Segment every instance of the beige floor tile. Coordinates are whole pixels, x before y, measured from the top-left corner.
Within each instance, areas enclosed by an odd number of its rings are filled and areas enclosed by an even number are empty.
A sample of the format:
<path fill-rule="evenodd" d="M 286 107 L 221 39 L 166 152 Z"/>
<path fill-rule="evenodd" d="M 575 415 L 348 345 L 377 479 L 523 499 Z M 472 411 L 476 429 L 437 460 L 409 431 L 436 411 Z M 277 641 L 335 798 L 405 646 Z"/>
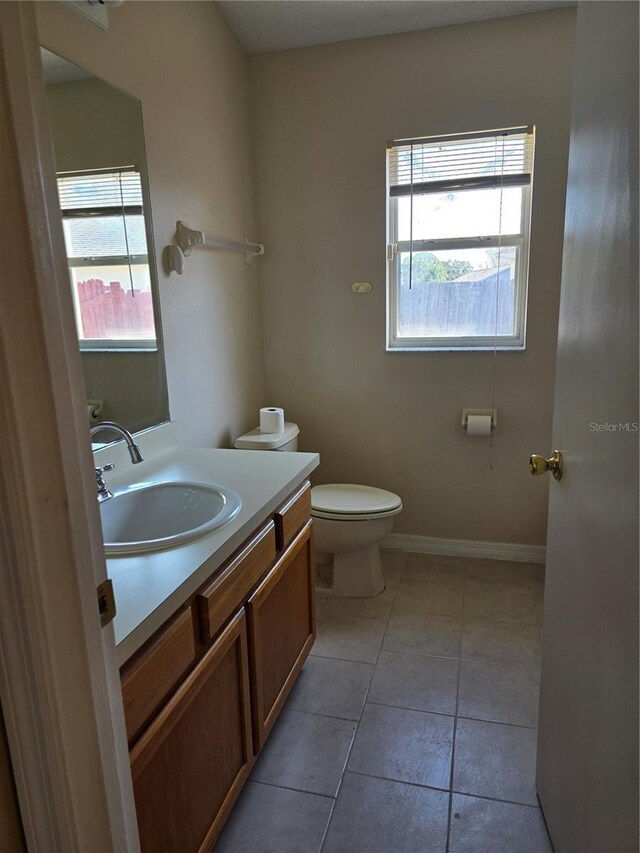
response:
<path fill-rule="evenodd" d="M 458 715 L 483 720 L 535 727 L 537 723 L 539 691 L 539 672 L 537 668 L 526 668 L 508 667 L 462 661 L 460 669 L 460 680 L 458 704 Z"/>
<path fill-rule="evenodd" d="M 453 791 L 525 804 L 537 805 L 535 784 L 536 744 L 537 733 L 534 729 L 463 719 L 457 721 L 453 781 Z"/>
<path fill-rule="evenodd" d="M 336 613 L 320 612 L 317 618 L 317 637 L 310 654 L 330 658 L 358 661 L 366 663 L 375 663 L 382 641 L 386 626 L 385 622 L 378 620 L 358 617 Z"/>
<path fill-rule="evenodd" d="M 356 735 L 347 766 L 348 770 L 374 776 L 444 789 L 449 788 L 453 731 L 453 717 L 371 704 L 366 704 Z"/>
<path fill-rule="evenodd" d="M 215 853 L 246 853 L 250 851 L 257 853 L 318 853 L 331 813 L 333 800 L 326 797 L 286 789 L 249 781 L 244 788 L 215 847 Z"/>
<path fill-rule="evenodd" d="M 437 555 L 410 553 L 407 557 L 406 567 L 403 576 L 405 578 L 421 578 L 466 579 L 468 575 L 468 558 L 448 557 Z"/>
<path fill-rule="evenodd" d="M 444 853 L 446 845 L 448 810 L 448 793 L 387 780 L 347 773 L 342 783 L 323 849 L 323 853 Z"/>
<path fill-rule="evenodd" d="M 460 653 L 461 620 L 456 617 L 400 613 L 392 612 L 386 630 L 383 642 L 383 648 L 387 650 L 417 654 L 456 658 Z"/>
<path fill-rule="evenodd" d="M 393 609 L 398 612 L 456 616 L 460 616 L 462 612 L 464 589 L 464 581 L 460 579 L 440 578 L 403 578 L 399 586 Z"/>
<path fill-rule="evenodd" d="M 448 659 L 383 651 L 377 663 L 368 696 L 368 701 L 403 708 L 451 714 L 455 714 L 458 670 L 458 661 Z"/>
<path fill-rule="evenodd" d="M 452 804 L 451 831 L 449 853 L 553 853 L 540 808 L 486 800 L 463 795 L 454 794 Z"/>
<path fill-rule="evenodd" d="M 396 550 L 384 549 L 380 549 L 380 555 L 384 579 L 388 590 L 397 587 L 405 569 L 407 558 L 406 552 Z"/>
<path fill-rule="evenodd" d="M 514 586 L 520 586 L 531 588 L 544 585 L 544 564 L 513 561 L 507 561 L 484 559 L 474 559 L 468 561 L 467 570 L 467 578 L 503 583 Z"/>
<path fill-rule="evenodd" d="M 352 720 L 359 720 L 373 673 L 374 667 L 370 664 L 312 656 L 309 656 L 290 694 L 286 704 L 288 709 L 339 717 Z"/>
<path fill-rule="evenodd" d="M 537 625 L 537 620 L 533 593 L 530 589 L 493 582 L 487 582 L 476 580 L 467 580 L 465 584 L 464 601 L 464 614 L 465 618 L 495 621 L 514 622 L 520 622 L 533 625 Z"/>
<path fill-rule="evenodd" d="M 539 666 L 540 658 L 540 642 L 537 626 L 513 623 L 469 620 L 465 619 L 462 628 L 462 639 L 460 655 L 462 659 L 505 665 L 532 667 Z"/>
<path fill-rule="evenodd" d="M 325 609 L 328 597 L 325 593 L 320 593 L 316 590 L 315 596 L 316 604 L 316 613 L 320 613 Z"/>
<path fill-rule="evenodd" d="M 544 588 L 534 590 L 534 598 L 538 628 L 542 631 L 543 623 L 544 601 Z"/>
<path fill-rule="evenodd" d="M 456 557 L 426 554 L 408 553 L 404 577 L 441 577 L 483 580 L 530 588 L 542 587 L 544 583 L 544 564 L 462 557 Z"/>
<path fill-rule="evenodd" d="M 251 773 L 251 780 L 326 796 L 335 797 L 356 727 L 353 721 L 283 709 Z"/>
<path fill-rule="evenodd" d="M 337 613 L 381 620 L 386 622 L 389 617 L 397 592 L 397 587 L 387 587 L 383 592 L 376 596 L 363 598 L 334 596 L 329 596 L 323 610 L 328 613 Z"/>
<path fill-rule="evenodd" d="M 380 551 L 387 589 L 373 599 L 343 599 L 317 593 L 318 639 L 218 843 L 215 853 L 318 853 L 339 784 L 338 797 L 322 851 L 332 853 L 445 853 L 451 760 L 455 761 L 450 853 L 551 853 L 534 789 L 536 722 L 544 568 L 536 564 L 405 553 L 389 549 Z M 458 699 L 457 741 L 453 750 L 453 724 Z M 340 784 L 348 756 L 348 771 Z"/>

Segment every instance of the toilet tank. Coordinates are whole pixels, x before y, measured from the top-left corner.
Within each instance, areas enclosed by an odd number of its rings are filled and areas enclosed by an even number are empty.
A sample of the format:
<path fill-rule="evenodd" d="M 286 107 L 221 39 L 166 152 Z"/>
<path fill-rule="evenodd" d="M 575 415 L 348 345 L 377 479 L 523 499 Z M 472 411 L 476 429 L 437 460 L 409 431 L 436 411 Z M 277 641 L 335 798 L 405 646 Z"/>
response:
<path fill-rule="evenodd" d="M 237 438 L 234 445 L 238 449 L 260 450 L 283 451 L 297 451 L 299 429 L 297 424 L 287 422 L 283 432 L 279 433 L 263 433 L 257 428 Z"/>

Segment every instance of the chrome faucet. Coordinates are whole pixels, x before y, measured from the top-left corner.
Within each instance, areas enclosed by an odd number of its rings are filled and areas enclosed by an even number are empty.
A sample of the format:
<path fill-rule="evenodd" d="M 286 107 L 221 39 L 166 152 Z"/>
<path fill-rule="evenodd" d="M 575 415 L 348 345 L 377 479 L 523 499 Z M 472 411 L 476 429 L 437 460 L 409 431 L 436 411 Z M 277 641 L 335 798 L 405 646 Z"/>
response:
<path fill-rule="evenodd" d="M 129 431 L 115 422 L 111 421 L 104 421 L 90 428 L 90 437 L 103 430 L 115 432 L 125 440 L 132 464 L 137 464 L 143 461 L 144 457 Z M 102 476 L 106 472 L 114 470 L 116 464 L 110 463 L 100 467 L 95 468 L 98 501 L 101 502 L 107 500 L 113 496 Z"/>

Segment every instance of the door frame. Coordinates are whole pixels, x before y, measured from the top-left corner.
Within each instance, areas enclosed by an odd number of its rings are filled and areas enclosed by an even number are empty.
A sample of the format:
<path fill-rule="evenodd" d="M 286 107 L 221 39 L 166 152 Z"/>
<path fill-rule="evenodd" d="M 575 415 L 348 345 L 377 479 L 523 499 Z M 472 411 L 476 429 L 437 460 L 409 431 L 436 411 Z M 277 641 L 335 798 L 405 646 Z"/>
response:
<path fill-rule="evenodd" d="M 106 577 L 82 378 L 55 181 L 55 167 L 38 43 L 34 3 L 0 1 L 0 159 L 3 187 L 0 203 L 0 387 L 2 391 L 0 425 L 0 693 L 25 836 L 30 850 L 63 851 L 139 851 L 139 846 L 113 626 L 101 627 L 95 589 Z"/>

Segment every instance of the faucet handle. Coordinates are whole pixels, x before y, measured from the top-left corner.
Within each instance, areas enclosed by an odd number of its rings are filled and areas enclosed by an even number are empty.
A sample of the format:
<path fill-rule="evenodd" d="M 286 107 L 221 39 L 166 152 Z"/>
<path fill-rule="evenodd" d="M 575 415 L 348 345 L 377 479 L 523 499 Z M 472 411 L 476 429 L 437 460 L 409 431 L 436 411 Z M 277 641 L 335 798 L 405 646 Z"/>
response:
<path fill-rule="evenodd" d="M 101 467 L 96 467 L 95 472 L 97 477 L 101 477 L 103 473 L 113 471 L 116 466 L 114 463 L 108 463 Z"/>
<path fill-rule="evenodd" d="M 106 483 L 103 478 L 104 473 L 114 470 L 116 466 L 114 463 L 108 463 L 101 467 L 96 467 L 95 471 L 97 490 L 97 496 L 99 503 L 107 500 L 113 496 Z"/>

